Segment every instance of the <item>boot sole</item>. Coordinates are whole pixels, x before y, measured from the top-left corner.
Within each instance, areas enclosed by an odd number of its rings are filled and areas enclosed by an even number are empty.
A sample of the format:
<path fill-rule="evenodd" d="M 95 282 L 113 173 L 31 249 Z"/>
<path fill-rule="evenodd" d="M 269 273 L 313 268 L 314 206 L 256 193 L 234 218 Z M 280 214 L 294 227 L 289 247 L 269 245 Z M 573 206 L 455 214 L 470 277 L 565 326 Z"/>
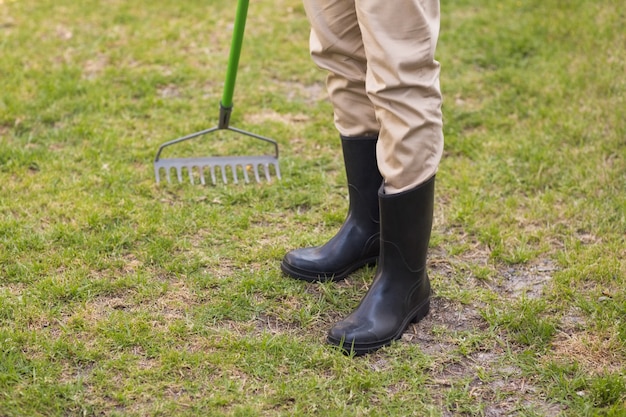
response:
<path fill-rule="evenodd" d="M 337 340 L 329 336 L 327 340 L 330 344 L 340 348 L 344 354 L 358 356 L 364 355 L 375 351 L 385 346 L 389 345 L 396 340 L 400 339 L 408 327 L 412 323 L 417 323 L 428 315 L 430 308 L 430 298 L 428 298 L 408 315 L 399 330 L 390 338 L 374 342 L 364 343 L 352 342 L 348 342 L 344 340 Z"/>
<path fill-rule="evenodd" d="M 335 282 L 343 280 L 350 274 L 356 270 L 366 266 L 375 266 L 379 257 L 376 256 L 354 264 L 343 270 L 335 272 L 318 272 L 303 270 L 282 261 L 280 267 L 283 273 L 293 278 L 309 282 L 327 282 L 331 281 Z"/>

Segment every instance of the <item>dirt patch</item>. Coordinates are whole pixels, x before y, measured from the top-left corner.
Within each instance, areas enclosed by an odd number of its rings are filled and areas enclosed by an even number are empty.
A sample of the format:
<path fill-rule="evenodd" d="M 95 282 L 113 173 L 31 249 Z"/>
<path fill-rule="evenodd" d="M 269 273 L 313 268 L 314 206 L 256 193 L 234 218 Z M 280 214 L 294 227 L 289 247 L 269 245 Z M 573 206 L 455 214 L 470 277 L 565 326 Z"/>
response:
<path fill-rule="evenodd" d="M 419 323 L 409 327 L 402 338 L 402 342 L 418 344 L 422 352 L 432 358 L 431 381 L 429 386 L 442 405 L 447 401 L 447 393 L 461 389 L 478 403 L 485 404 L 482 413 L 486 416 L 497 416 L 512 415 L 522 409 L 530 409 L 542 415 L 556 415 L 563 411 L 562 406 L 550 402 L 542 396 L 539 388 L 527 377 L 522 376 L 522 370 L 510 362 L 510 355 L 519 347 L 506 341 L 506 335 L 502 334 L 495 338 L 489 325 L 480 313 L 486 306 L 478 296 L 466 302 L 456 301 L 436 294 L 431 301 L 431 313 Z M 460 286 L 466 290 L 476 289 L 487 290 L 498 295 L 498 303 L 523 297 L 538 298 L 542 296 L 545 288 L 552 280 L 553 275 L 559 268 L 550 259 L 541 259 L 531 263 L 511 266 L 493 264 L 489 258 L 489 252 L 478 246 L 461 256 L 450 257 L 441 251 L 433 251 L 429 264 L 430 272 L 438 284 L 447 283 Z M 478 276 L 467 265 L 487 267 L 491 272 L 487 280 Z M 580 321 L 572 314 L 571 321 L 573 327 Z M 469 339 L 475 340 L 467 345 Z"/>
<path fill-rule="evenodd" d="M 285 81 L 287 82 L 276 81 L 280 88 L 286 92 L 286 97 L 288 101 L 303 101 L 308 104 L 312 104 L 324 100 L 328 97 L 325 85 L 321 82 L 309 84 L 302 84 L 304 83 Z"/>
<path fill-rule="evenodd" d="M 544 259 L 529 265 L 520 265 L 516 267 L 511 267 L 501 272 L 501 279 L 497 289 L 499 293 L 515 298 L 523 296 L 532 299 L 540 298 L 546 285 L 551 282 L 553 273 L 558 270 L 557 266 L 550 260 Z"/>
<path fill-rule="evenodd" d="M 260 314 L 255 321 L 255 330 L 258 334 L 268 332 L 273 335 L 280 334 L 295 334 L 301 332 L 301 327 L 298 323 L 286 321 L 271 315 Z"/>
<path fill-rule="evenodd" d="M 92 59 L 86 60 L 83 66 L 83 78 L 90 80 L 94 79 L 101 75 L 104 71 L 109 65 L 109 58 L 106 54 L 99 53 Z"/>
<path fill-rule="evenodd" d="M 302 114 L 281 114 L 276 112 L 272 110 L 265 110 L 259 113 L 253 114 L 246 117 L 246 121 L 252 124 L 260 124 L 267 121 L 272 122 L 278 122 L 287 125 L 308 122 L 310 118 L 306 115 Z"/>
<path fill-rule="evenodd" d="M 403 341 L 419 344 L 423 352 L 428 355 L 434 355 L 437 357 L 442 358 L 452 353 L 456 346 L 448 336 L 455 333 L 480 329 L 485 329 L 487 325 L 480 315 L 476 308 L 470 305 L 461 305 L 439 297 L 434 297 L 431 301 L 431 306 L 429 315 L 419 323 L 410 326 L 402 337 Z"/>
<path fill-rule="evenodd" d="M 169 85 L 165 85 L 158 88 L 157 92 L 160 97 L 165 99 L 170 98 L 177 98 L 181 96 L 180 88 L 177 85 L 173 84 L 167 84 Z"/>

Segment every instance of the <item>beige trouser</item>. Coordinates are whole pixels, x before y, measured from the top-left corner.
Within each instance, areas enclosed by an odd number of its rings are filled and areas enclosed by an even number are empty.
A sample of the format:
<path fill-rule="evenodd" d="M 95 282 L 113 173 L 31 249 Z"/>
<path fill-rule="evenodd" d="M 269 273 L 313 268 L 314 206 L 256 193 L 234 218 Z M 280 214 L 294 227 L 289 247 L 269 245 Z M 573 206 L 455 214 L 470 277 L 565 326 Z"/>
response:
<path fill-rule="evenodd" d="M 310 42 L 311 55 L 318 66 L 328 71 L 327 88 L 335 113 L 335 125 L 343 136 L 360 136 L 378 133 L 377 156 L 378 167 L 385 181 L 385 192 L 390 193 L 404 191 L 422 183 L 436 173 L 443 151 L 441 96 L 439 84 L 439 64 L 434 58 L 440 22 L 439 0 L 403 0 L 397 3 L 378 0 L 303 0 L 312 28 Z"/>

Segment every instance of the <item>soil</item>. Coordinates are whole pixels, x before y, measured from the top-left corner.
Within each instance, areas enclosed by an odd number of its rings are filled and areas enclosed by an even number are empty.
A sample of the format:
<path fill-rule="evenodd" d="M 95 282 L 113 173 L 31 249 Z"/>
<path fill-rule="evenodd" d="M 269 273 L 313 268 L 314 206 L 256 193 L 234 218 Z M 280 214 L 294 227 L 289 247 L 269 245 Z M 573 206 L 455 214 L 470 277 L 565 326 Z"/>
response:
<path fill-rule="evenodd" d="M 431 313 L 419 323 L 412 325 L 405 333 L 401 341 L 419 344 L 421 351 L 432 358 L 432 378 L 431 391 L 440 395 L 439 402 L 444 404 L 446 392 L 453 386 L 469 386 L 469 395 L 484 405 L 483 414 L 489 417 L 513 415 L 523 407 L 541 415 L 557 415 L 564 410 L 561 405 L 552 403 L 542 396 L 531 380 L 522 376 L 521 370 L 506 361 L 510 353 L 524 348 L 506 340 L 506 334 L 501 334 L 499 342 L 480 345 L 464 355 L 458 341 L 465 332 L 470 338 L 489 331 L 489 326 L 480 312 L 486 306 L 471 302 L 465 304 L 451 301 L 435 293 L 431 303 Z M 469 287 L 486 286 L 504 299 L 516 300 L 523 296 L 530 299 L 540 297 L 546 285 L 551 282 L 553 273 L 558 269 L 552 261 L 545 259 L 529 265 L 506 266 L 497 271 L 497 279 L 482 281 L 469 275 L 464 278 Z M 430 265 L 432 277 L 454 282 L 458 270 L 444 260 L 443 254 L 434 252 Z M 487 262 L 479 253 L 472 262 Z"/>

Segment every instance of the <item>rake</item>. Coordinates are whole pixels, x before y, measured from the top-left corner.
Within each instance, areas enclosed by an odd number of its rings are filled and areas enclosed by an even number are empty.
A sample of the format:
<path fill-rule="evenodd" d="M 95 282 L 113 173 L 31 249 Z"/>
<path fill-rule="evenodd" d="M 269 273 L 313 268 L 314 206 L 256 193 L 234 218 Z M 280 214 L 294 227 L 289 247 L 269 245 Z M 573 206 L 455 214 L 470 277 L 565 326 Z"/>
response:
<path fill-rule="evenodd" d="M 164 143 L 158 149 L 154 162 L 154 168 L 157 185 L 161 180 L 161 175 L 163 171 L 168 182 L 172 182 L 172 170 L 179 182 L 183 182 L 186 175 L 193 185 L 197 176 L 202 185 L 208 183 L 204 173 L 209 173 L 211 182 L 215 185 L 220 178 L 226 185 L 231 174 L 234 183 L 238 183 L 240 174 L 246 183 L 250 182 L 251 175 L 259 184 L 263 176 L 269 183 L 272 169 L 277 178 L 281 179 L 278 161 L 279 154 L 277 141 L 230 126 L 230 119 L 233 108 L 233 98 L 247 15 L 249 0 L 238 0 L 225 82 L 222 97 L 220 103 L 219 117 L 217 126 L 190 134 Z M 215 132 L 221 130 L 227 130 L 272 144 L 274 149 L 273 155 L 226 156 L 173 158 L 161 159 L 161 153 L 167 147 Z"/>

